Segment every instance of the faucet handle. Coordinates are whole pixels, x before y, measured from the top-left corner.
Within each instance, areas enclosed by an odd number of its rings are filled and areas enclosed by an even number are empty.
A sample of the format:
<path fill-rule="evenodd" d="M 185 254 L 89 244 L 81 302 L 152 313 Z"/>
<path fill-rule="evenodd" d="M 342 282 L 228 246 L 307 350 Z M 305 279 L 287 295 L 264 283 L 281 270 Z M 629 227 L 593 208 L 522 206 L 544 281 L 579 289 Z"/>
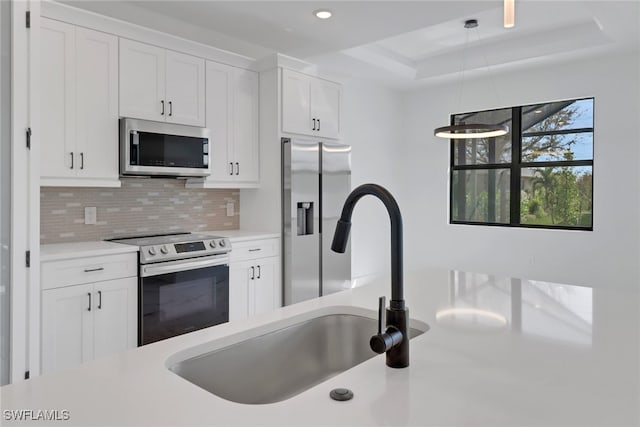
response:
<path fill-rule="evenodd" d="M 378 333 L 370 338 L 370 346 L 373 351 L 380 354 L 383 353 L 400 344 L 403 339 L 403 335 L 397 327 L 393 326 L 386 327 L 386 300 L 385 296 L 379 297 L 378 318 Z"/>
<path fill-rule="evenodd" d="M 386 297 L 384 296 L 380 296 L 379 298 L 378 315 L 378 333 L 379 335 L 383 333 L 383 332 L 386 328 Z"/>

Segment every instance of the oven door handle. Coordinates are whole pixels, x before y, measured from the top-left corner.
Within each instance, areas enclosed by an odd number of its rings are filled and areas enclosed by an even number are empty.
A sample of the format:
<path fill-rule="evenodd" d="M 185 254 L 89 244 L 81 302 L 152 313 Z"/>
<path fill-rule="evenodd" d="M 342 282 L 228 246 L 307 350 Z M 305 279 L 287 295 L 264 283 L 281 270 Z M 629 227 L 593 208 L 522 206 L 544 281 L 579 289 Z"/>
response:
<path fill-rule="evenodd" d="M 159 264 L 145 265 L 141 266 L 140 273 L 140 277 L 147 277 L 171 273 L 223 265 L 230 263 L 228 255 L 223 257 L 199 259 L 194 261 L 187 261 L 183 260 L 166 262 Z"/>

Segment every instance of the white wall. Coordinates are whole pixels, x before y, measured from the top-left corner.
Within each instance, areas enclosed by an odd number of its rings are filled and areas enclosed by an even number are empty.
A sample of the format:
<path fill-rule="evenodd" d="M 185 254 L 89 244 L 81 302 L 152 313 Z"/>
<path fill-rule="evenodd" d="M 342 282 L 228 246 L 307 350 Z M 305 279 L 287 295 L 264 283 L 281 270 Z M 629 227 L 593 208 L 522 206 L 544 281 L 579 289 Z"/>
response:
<path fill-rule="evenodd" d="M 11 212 L 10 208 L 11 192 L 11 172 L 10 168 L 11 152 L 11 108 L 10 86 L 11 80 L 10 76 L 11 68 L 10 60 L 11 46 L 11 19 L 10 2 L 0 2 L 0 9 L 0 159 L 0 197 L 2 201 L 0 209 L 0 385 L 8 384 L 10 377 L 10 312 L 11 288 L 10 284 L 11 254 Z"/>
<path fill-rule="evenodd" d="M 370 82 L 355 79 L 341 78 L 343 85 L 341 140 L 345 143 L 352 145 L 352 188 L 368 182 L 382 185 L 395 194 L 399 192 L 400 184 L 398 169 L 401 164 L 402 100 L 401 93 Z M 389 217 L 383 204 L 371 196 L 367 196 L 360 201 L 353 214 L 352 221 L 352 278 L 359 278 L 372 274 L 387 273 L 390 269 L 390 234 Z"/>
<path fill-rule="evenodd" d="M 426 266 L 454 268 L 471 271 L 505 274 L 534 279 L 598 286 L 637 286 L 640 282 L 640 173 L 640 131 L 638 127 L 640 116 L 640 54 L 630 51 L 601 57 L 495 75 L 498 101 L 491 80 L 484 77 L 465 82 L 462 103 L 458 106 L 458 82 L 424 88 L 406 94 L 404 101 L 406 143 L 400 161 L 404 172 L 401 196 L 405 225 L 405 263 L 407 270 Z M 595 97 L 594 150 L 594 232 L 526 229 L 448 224 L 448 187 L 449 143 L 433 136 L 433 129 L 448 123 L 450 113 L 479 110 L 590 96 Z"/>

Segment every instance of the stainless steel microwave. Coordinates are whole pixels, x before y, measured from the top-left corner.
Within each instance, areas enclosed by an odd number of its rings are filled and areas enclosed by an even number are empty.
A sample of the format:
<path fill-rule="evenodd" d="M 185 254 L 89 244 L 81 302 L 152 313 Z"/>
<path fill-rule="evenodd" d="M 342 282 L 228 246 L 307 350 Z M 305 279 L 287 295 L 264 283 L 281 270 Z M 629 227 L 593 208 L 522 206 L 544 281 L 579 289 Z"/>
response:
<path fill-rule="evenodd" d="M 120 123 L 120 175 L 188 177 L 203 177 L 209 175 L 210 135 L 209 130 L 205 128 L 126 118 L 121 118 Z"/>

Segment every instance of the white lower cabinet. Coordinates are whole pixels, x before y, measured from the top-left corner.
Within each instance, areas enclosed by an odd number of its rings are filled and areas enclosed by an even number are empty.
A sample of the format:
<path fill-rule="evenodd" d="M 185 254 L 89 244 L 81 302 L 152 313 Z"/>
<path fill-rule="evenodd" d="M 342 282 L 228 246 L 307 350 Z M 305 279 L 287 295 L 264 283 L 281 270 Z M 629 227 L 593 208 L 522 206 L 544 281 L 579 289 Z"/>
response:
<path fill-rule="evenodd" d="M 137 324 L 136 320 L 137 300 L 137 275 L 128 277 L 112 278 L 100 281 L 66 286 L 58 283 L 52 283 L 51 278 L 43 277 L 42 306 L 42 353 L 41 358 L 42 374 L 76 366 L 96 358 L 135 347 L 137 340 Z M 102 274 L 107 268 L 96 265 L 97 259 L 103 259 L 107 262 L 111 256 L 86 258 L 86 268 L 82 270 L 87 279 Z M 55 270 L 56 264 L 60 265 L 59 270 L 67 269 L 71 263 L 77 264 L 79 260 L 50 262 Z M 112 258 L 120 260 L 127 265 L 134 265 L 136 255 L 128 257 L 121 255 Z M 50 265 L 42 271 L 52 269 Z M 120 271 L 128 270 L 123 267 Z"/>
<path fill-rule="evenodd" d="M 280 258 L 277 251 L 278 239 L 269 239 L 265 240 L 257 240 L 253 242 L 244 242 L 237 244 L 232 243 L 232 258 L 230 263 L 229 308 L 230 321 L 240 319 L 270 311 L 281 306 Z"/>

